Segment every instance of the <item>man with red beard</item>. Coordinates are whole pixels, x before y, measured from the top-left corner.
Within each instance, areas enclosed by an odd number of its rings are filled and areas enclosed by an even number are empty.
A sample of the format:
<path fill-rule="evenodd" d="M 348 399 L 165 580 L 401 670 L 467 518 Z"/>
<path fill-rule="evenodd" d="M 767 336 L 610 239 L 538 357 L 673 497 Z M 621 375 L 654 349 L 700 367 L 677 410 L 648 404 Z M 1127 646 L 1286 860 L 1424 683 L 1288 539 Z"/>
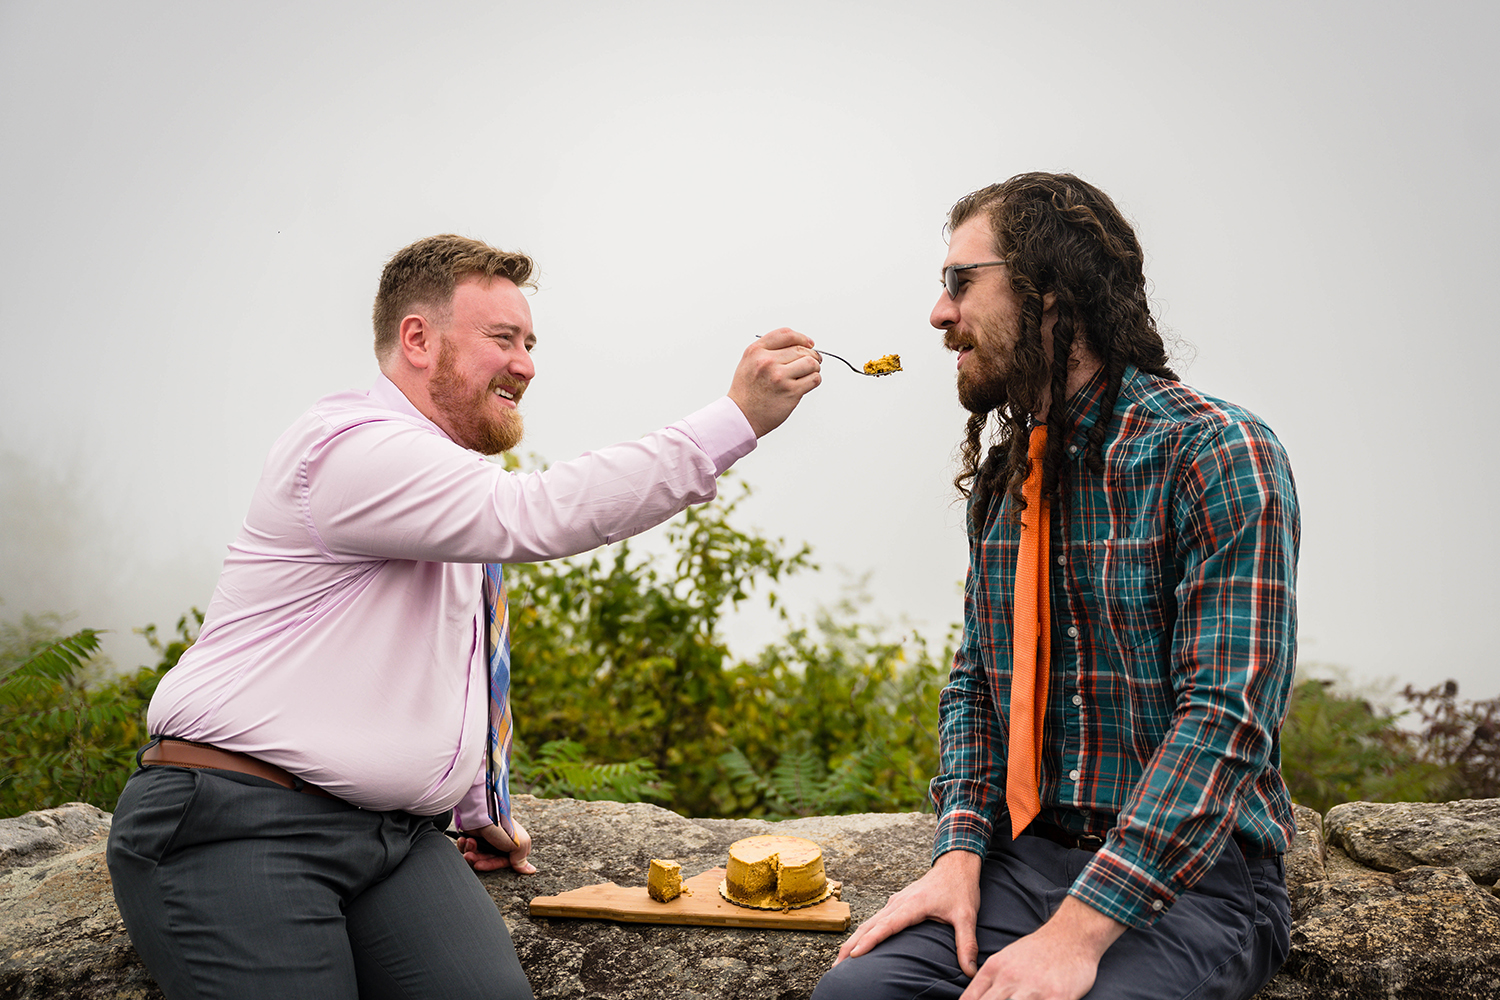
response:
<path fill-rule="evenodd" d="M 529 257 L 456 236 L 436 236 L 399 250 L 384 269 L 374 309 L 375 349 L 381 373 L 371 390 L 326 396 L 293 424 L 271 449 L 242 530 L 232 546 L 198 640 L 163 679 L 147 712 L 152 737 L 117 806 L 107 854 L 117 901 L 138 952 L 168 997 L 527 998 L 532 994 L 498 910 L 468 868 L 532 873 L 529 834 L 508 810 L 508 639 L 500 564 L 565 557 L 644 530 L 715 496 L 717 477 L 783 421 L 820 379 L 819 359 L 808 337 L 783 328 L 756 339 L 742 354 L 727 395 L 659 432 L 524 476 L 483 459 L 516 446 L 523 430 L 518 405 L 534 376 Z M 444 834 L 451 818 L 462 832 L 457 851 Z"/>
<path fill-rule="evenodd" d="M 1289 949 L 1289 911 L 1281 857 L 1295 835 L 1289 796 L 1279 771 L 1279 738 L 1295 664 L 1295 573 L 1300 526 L 1293 478 L 1282 446 L 1258 417 L 1177 381 L 1147 303 L 1142 250 L 1129 225 L 1105 193 L 1071 175 L 1023 174 L 960 199 L 949 217 L 950 245 L 931 322 L 958 357 L 957 395 L 970 414 L 957 487 L 966 498 L 970 549 L 963 638 L 940 702 L 941 768 L 930 789 L 939 816 L 931 869 L 853 932 L 814 1000 L 939 997 L 999 1000 L 1249 998 L 1275 973 Z"/>

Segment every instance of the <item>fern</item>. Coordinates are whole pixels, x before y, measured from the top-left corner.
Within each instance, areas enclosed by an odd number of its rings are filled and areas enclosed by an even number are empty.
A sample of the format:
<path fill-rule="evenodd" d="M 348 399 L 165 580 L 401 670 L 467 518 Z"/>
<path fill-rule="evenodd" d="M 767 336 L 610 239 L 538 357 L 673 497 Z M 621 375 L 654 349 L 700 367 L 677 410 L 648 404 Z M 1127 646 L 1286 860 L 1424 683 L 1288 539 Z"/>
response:
<path fill-rule="evenodd" d="M 821 759 L 809 749 L 782 754 L 773 766 L 771 780 L 782 798 L 791 804 L 793 813 L 797 815 L 810 815 L 817 812 L 825 791 L 827 775 L 826 768 Z"/>
<path fill-rule="evenodd" d="M 55 799 L 86 799 L 104 786 L 116 791 L 113 776 L 119 770 L 118 749 L 111 737 L 118 729 L 128 711 L 116 703 L 92 700 L 79 678 L 100 646 L 99 631 L 85 629 L 40 645 L 0 678 L 0 716 L 6 729 L 0 743 L 0 784 L 6 804 L 43 806 Z"/>
<path fill-rule="evenodd" d="M 791 751 L 780 755 L 772 765 L 769 779 L 762 774 L 739 748 L 735 747 L 717 758 L 738 794 L 757 800 L 759 804 L 748 812 L 771 819 L 838 813 L 879 800 L 879 791 L 874 782 L 878 766 L 889 757 L 878 742 L 870 742 L 856 752 L 849 754 L 830 772 L 816 752 L 810 749 Z"/>
<path fill-rule="evenodd" d="M 762 811 L 768 809 L 773 816 L 787 816 L 793 813 L 792 806 L 773 783 L 762 777 L 745 755 L 738 747 L 733 747 L 718 758 L 720 765 L 727 774 L 737 793 L 761 800 L 764 804 Z"/>
<path fill-rule="evenodd" d="M 511 777 L 513 789 L 543 797 L 569 797 L 578 799 L 635 802 L 646 800 L 669 801 L 673 787 L 661 779 L 655 767 L 644 758 L 624 763 L 600 763 L 584 760 L 585 748 L 575 741 L 561 739 L 545 742 L 533 758 L 520 743 L 513 750 Z"/>
<path fill-rule="evenodd" d="M 0 703 L 15 704 L 26 699 L 40 697 L 60 685 L 72 686 L 76 674 L 83 669 L 85 662 L 96 653 L 100 645 L 99 632 L 93 629 L 83 629 L 71 635 L 55 640 L 37 651 L 0 679 Z"/>
<path fill-rule="evenodd" d="M 880 801 L 880 792 L 875 783 L 875 777 L 880 764 L 889 762 L 889 756 L 879 743 L 870 743 L 859 752 L 846 755 L 825 781 L 821 812 L 841 814 L 866 804 Z"/>

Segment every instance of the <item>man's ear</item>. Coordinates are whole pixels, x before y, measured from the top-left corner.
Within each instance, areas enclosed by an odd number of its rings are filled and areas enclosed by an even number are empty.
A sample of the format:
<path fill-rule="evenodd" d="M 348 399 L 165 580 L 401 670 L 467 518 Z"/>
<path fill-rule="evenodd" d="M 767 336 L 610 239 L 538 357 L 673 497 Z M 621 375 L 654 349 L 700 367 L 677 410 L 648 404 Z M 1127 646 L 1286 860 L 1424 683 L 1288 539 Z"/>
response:
<path fill-rule="evenodd" d="M 421 314 L 409 314 L 403 318 L 398 329 L 398 349 L 401 355 L 412 368 L 427 369 L 435 363 L 438 345 L 436 330 Z"/>
<path fill-rule="evenodd" d="M 1043 302 L 1044 314 L 1054 312 L 1056 307 L 1056 295 L 1052 292 L 1046 292 L 1043 296 Z"/>

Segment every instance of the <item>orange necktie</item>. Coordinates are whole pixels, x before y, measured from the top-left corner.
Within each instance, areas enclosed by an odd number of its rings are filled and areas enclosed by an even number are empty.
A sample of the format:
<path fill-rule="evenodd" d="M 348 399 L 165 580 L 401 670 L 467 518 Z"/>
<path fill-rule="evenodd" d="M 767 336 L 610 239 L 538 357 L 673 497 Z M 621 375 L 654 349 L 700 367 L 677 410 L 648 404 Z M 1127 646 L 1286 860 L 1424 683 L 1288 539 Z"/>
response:
<path fill-rule="evenodd" d="M 1009 720 L 1009 739 L 1006 795 L 1014 837 L 1018 836 L 1040 812 L 1039 788 L 1040 772 L 1039 753 L 1046 707 L 1050 666 L 1050 600 L 1048 582 L 1049 536 L 1049 511 L 1042 499 L 1042 470 L 1046 453 L 1047 429 L 1043 424 L 1032 429 L 1029 442 L 1030 470 L 1022 489 L 1026 501 L 1017 558 L 1014 599 L 1013 652 Z"/>

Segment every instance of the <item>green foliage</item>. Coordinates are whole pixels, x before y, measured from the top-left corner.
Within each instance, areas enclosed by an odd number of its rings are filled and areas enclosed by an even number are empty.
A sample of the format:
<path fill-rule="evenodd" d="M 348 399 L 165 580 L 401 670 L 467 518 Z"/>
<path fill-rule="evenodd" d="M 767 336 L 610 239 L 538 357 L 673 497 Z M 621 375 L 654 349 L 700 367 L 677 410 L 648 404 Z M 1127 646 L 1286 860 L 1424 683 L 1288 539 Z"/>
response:
<path fill-rule="evenodd" d="M 129 723 L 119 705 L 92 700 L 79 681 L 99 647 L 99 632 L 87 628 L 65 636 L 56 636 L 38 619 L 26 618 L 19 629 L 8 624 L 0 682 L 0 815 L 11 815 L 72 800 L 88 800 L 113 788 L 109 779 L 116 766 L 109 753 L 113 737 Z"/>
<path fill-rule="evenodd" d="M 735 665 L 727 678 L 736 686 L 738 708 L 727 736 L 733 749 L 718 758 L 724 770 L 714 791 L 719 815 L 779 816 L 920 809 L 927 806 L 927 783 L 938 767 L 937 705 L 952 650 L 934 659 L 921 635 L 914 633 L 897 643 L 884 640 L 878 627 L 857 620 L 854 605 L 847 602 L 817 615 L 815 633 L 795 628 L 782 640 L 766 647 L 755 661 Z"/>
<path fill-rule="evenodd" d="M 824 761 L 811 750 L 792 751 L 777 758 L 768 777 L 762 775 L 737 746 L 719 757 L 719 761 L 728 779 L 738 793 L 757 803 L 756 814 L 771 819 L 861 811 L 876 792 L 874 781 L 882 755 L 880 747 L 872 745 L 844 756 L 834 771 L 829 771 Z"/>
<path fill-rule="evenodd" d="M 534 794 L 540 797 L 567 797 L 579 799 L 636 802 L 645 800 L 670 801 L 672 790 L 670 784 L 663 782 L 649 761 L 640 759 L 626 763 L 602 764 L 584 761 L 585 747 L 571 740 L 552 740 L 543 745 L 533 758 L 520 743 L 514 745 L 511 766 L 511 788 L 513 792 Z"/>
<path fill-rule="evenodd" d="M 725 605 L 738 605 L 761 579 L 775 582 L 807 565 L 807 549 L 784 556 L 780 544 L 736 532 L 726 524 L 735 502 L 687 510 L 667 533 L 679 556 L 673 572 L 663 573 L 652 560 L 635 560 L 629 543 L 619 543 L 611 553 L 577 559 L 514 566 L 507 569 L 512 605 L 512 695 L 520 741 L 539 746 L 558 739 L 578 743 L 595 760 L 645 760 L 677 788 L 677 806 L 691 808 L 705 801 L 716 770 L 713 765 L 734 702 L 723 677 L 730 652 L 716 629 Z"/>
<path fill-rule="evenodd" d="M 771 815 L 795 812 L 820 795 L 833 802 L 831 787 L 793 802 L 766 797 L 765 787 L 725 769 L 721 759 L 735 749 L 751 772 L 771 774 L 784 753 L 791 763 L 811 754 L 818 783 L 837 782 L 837 801 L 850 809 L 885 810 L 917 807 L 936 762 L 936 693 L 943 680 L 919 636 L 903 643 L 884 642 L 872 626 L 820 617 L 817 641 L 800 629 L 765 650 L 756 662 L 735 664 L 719 629 L 720 618 L 762 589 L 813 566 L 807 545 L 788 553 L 783 542 L 736 529 L 729 521 L 748 489 L 735 498 L 688 510 L 666 534 L 674 552 L 669 571 L 620 542 L 610 554 L 507 568 L 512 607 L 512 696 L 519 740 L 539 747 L 561 739 L 582 748 L 582 759 L 646 761 L 673 790 L 671 808 L 693 816 Z M 778 605 L 774 589 L 763 593 L 771 607 Z"/>
<path fill-rule="evenodd" d="M 1426 764 L 1440 768 L 1449 778 L 1437 797 L 1443 800 L 1500 797 L 1500 697 L 1478 702 L 1460 702 L 1457 697 L 1459 685 L 1451 679 L 1424 692 L 1407 685 L 1401 694 L 1422 722 L 1422 737 L 1417 745 L 1419 755 Z"/>
<path fill-rule="evenodd" d="M 1305 680 L 1294 687 L 1288 718 L 1282 732 L 1282 772 L 1294 800 L 1321 813 L 1338 804 L 1351 801 L 1420 801 L 1436 799 L 1451 781 L 1448 768 L 1423 758 L 1418 735 L 1398 726 L 1398 717 L 1378 710 L 1363 698 L 1337 693 L 1331 681 Z"/>
<path fill-rule="evenodd" d="M 92 629 L 84 629 L 72 635 L 35 646 L 21 663 L 8 664 L 0 680 L 0 702 L 16 703 L 43 696 L 57 685 L 71 680 L 75 673 L 82 671 L 99 647 L 99 633 Z"/>
<path fill-rule="evenodd" d="M 735 662 L 720 631 L 722 617 L 756 595 L 777 609 L 776 583 L 814 568 L 810 550 L 735 528 L 730 521 L 749 489 L 737 496 L 687 511 L 667 529 L 668 558 L 638 557 L 627 542 L 579 559 L 509 567 L 516 736 L 511 787 L 543 796 L 661 802 L 686 815 L 783 817 L 926 808 L 928 780 L 938 769 L 937 713 L 958 626 L 935 655 L 919 633 L 889 639 L 850 599 L 816 613 L 812 627 L 794 627 L 783 611 L 787 632 L 751 659 Z M 170 640 L 150 624 L 139 630 L 157 656 L 157 664 L 114 677 L 98 654 L 98 631 L 85 629 L 62 635 L 63 619 L 51 614 L 0 627 L 0 816 L 82 799 L 109 806 L 132 770 L 134 750 L 145 741 L 144 711 L 161 678 L 195 640 L 204 615 L 195 608 L 178 619 Z M 1322 811 L 1347 800 L 1396 801 L 1500 796 L 1500 701 L 1459 702 L 1456 683 L 1403 692 L 1421 731 L 1403 728 L 1397 715 L 1320 680 L 1297 684 L 1282 737 L 1282 769 L 1296 801 Z"/>
<path fill-rule="evenodd" d="M 142 635 L 158 656 L 158 662 L 152 669 L 158 678 L 177 663 L 186 651 L 196 640 L 205 617 L 204 612 L 193 606 L 188 612 L 178 618 L 175 628 L 175 638 L 170 641 L 163 641 L 154 622 L 134 631 Z"/>
<path fill-rule="evenodd" d="M 145 710 L 162 674 L 195 638 L 185 616 L 179 620 L 176 640 L 166 645 L 156 638 L 154 626 L 148 626 L 148 640 L 163 659 L 156 666 L 113 677 L 98 654 L 100 632 L 91 628 L 60 636 L 63 619 L 56 615 L 24 616 L 20 624 L 0 623 L 0 815 L 10 816 L 71 801 L 85 801 L 111 807 L 133 768 L 133 752 L 146 741 Z M 203 617 L 194 609 L 197 624 Z"/>

